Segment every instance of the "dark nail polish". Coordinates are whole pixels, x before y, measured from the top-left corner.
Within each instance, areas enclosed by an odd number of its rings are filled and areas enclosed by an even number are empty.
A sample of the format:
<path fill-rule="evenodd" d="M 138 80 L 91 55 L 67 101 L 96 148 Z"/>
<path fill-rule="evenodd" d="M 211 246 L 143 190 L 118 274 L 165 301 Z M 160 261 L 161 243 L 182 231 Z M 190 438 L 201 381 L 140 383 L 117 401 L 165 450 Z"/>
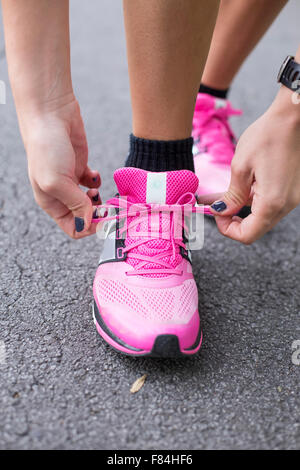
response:
<path fill-rule="evenodd" d="M 82 232 L 84 228 L 84 219 L 79 217 L 75 217 L 75 228 L 76 232 Z"/>
<path fill-rule="evenodd" d="M 99 200 L 99 193 L 97 194 L 96 195 L 92 197 L 93 201 L 95 201 L 95 202 Z"/>
<path fill-rule="evenodd" d="M 219 201 L 215 202 L 215 203 L 211 205 L 212 209 L 213 209 L 217 212 L 222 212 L 227 209 L 227 206 L 225 202 L 221 201 Z"/>

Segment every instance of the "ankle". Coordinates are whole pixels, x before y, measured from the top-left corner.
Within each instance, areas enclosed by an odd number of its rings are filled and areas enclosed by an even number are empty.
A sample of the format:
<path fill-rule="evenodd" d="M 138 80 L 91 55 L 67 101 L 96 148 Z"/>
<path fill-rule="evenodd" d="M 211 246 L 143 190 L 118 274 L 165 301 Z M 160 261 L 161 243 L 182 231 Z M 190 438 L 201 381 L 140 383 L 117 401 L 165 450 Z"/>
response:
<path fill-rule="evenodd" d="M 199 89 L 199 93 L 203 93 L 208 94 L 212 96 L 217 98 L 226 99 L 229 91 L 229 88 L 225 89 L 222 89 L 210 87 L 206 85 L 203 83 L 201 83 Z"/>
<path fill-rule="evenodd" d="M 126 161 L 125 166 L 140 168 L 148 171 L 159 172 L 187 169 L 186 170 L 194 171 L 193 155 L 192 153 L 193 141 L 192 137 L 180 140 L 172 140 L 166 141 L 145 139 L 137 137 L 132 134 L 130 136 L 130 147 L 129 154 Z"/>

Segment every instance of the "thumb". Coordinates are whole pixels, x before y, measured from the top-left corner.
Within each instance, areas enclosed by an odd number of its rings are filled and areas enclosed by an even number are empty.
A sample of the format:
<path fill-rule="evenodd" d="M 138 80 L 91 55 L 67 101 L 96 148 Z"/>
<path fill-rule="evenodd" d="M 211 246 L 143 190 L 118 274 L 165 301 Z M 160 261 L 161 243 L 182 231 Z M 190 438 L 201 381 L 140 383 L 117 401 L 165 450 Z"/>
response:
<path fill-rule="evenodd" d="M 60 220 L 56 220 L 63 230 L 72 236 L 76 237 L 76 233 L 85 233 L 90 228 L 93 210 L 92 203 L 90 199 L 84 191 L 70 178 L 60 179 L 59 184 L 55 185 L 51 188 L 51 195 L 57 199 L 70 211 L 68 215 L 64 215 Z"/>
<path fill-rule="evenodd" d="M 227 216 L 236 214 L 246 205 L 247 205 L 251 195 L 251 189 L 253 181 L 253 176 L 251 170 L 244 169 L 240 169 L 236 168 L 236 165 L 232 165 L 231 175 L 231 179 L 230 184 L 228 189 L 221 198 L 215 201 L 211 206 L 212 211 L 217 215 Z"/>

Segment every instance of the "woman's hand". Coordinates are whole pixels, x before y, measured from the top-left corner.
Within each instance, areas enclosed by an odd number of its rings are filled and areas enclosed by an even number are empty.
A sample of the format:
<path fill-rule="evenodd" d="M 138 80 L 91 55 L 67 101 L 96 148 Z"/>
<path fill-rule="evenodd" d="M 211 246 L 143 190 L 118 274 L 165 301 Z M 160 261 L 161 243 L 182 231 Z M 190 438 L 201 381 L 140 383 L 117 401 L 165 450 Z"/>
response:
<path fill-rule="evenodd" d="M 41 207 L 49 214 L 66 233 L 75 238 L 80 238 L 95 232 L 95 225 L 91 226 L 92 210 L 92 197 L 95 203 L 100 203 L 98 191 L 100 184 L 100 176 L 98 172 L 90 170 L 88 166 L 88 150 L 85 132 L 78 104 L 73 93 L 70 64 L 69 16 L 69 0 L 28 0 L 24 2 L 13 2 L 9 0 L 2 0 L 2 7 L 9 74 L 21 131 L 28 158 L 29 175 L 36 200 Z M 79 188 L 80 184 L 89 188 L 88 194 Z"/>
<path fill-rule="evenodd" d="M 65 232 L 73 238 L 80 238 L 95 232 L 95 225 L 91 223 L 93 210 L 92 200 L 100 204 L 98 188 L 101 182 L 99 173 L 88 168 L 88 147 L 83 123 L 77 101 L 73 98 L 58 108 L 38 115 L 37 117 L 23 115 L 19 118 L 28 159 L 29 175 L 35 198 L 40 207 L 50 215 L 61 228 Z M 80 185 L 90 188 L 87 194 L 78 186 Z"/>
<path fill-rule="evenodd" d="M 216 222 L 219 230 L 223 235 L 246 244 L 250 244 L 258 239 L 273 227 L 286 215 L 300 204 L 300 104 L 292 103 L 292 92 L 286 88 L 282 87 L 273 103 L 266 113 L 250 126 L 240 138 L 232 164 L 232 173 L 230 186 L 227 192 L 212 205 L 216 218 Z M 235 216 L 244 205 L 249 205 L 249 201 L 252 206 L 252 214 L 244 219 Z M 212 201 L 204 197 L 200 202 L 207 203 Z"/>

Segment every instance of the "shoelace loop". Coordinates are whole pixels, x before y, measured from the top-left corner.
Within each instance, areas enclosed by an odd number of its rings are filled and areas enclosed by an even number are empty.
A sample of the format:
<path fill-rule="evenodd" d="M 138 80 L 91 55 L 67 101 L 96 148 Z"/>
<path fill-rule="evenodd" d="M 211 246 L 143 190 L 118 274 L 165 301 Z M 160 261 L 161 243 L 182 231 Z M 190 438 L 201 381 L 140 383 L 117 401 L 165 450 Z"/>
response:
<path fill-rule="evenodd" d="M 209 206 L 195 206 L 196 200 L 195 196 L 191 193 L 186 193 L 178 199 L 175 205 L 145 203 L 145 204 L 134 203 L 122 197 L 115 197 L 109 200 L 105 204 L 96 207 L 92 221 L 94 223 L 98 223 L 112 221 L 127 221 L 127 219 L 131 219 L 129 223 L 124 223 L 124 226 L 118 230 L 118 237 L 120 238 L 130 233 L 130 237 L 135 233 L 138 240 L 123 248 L 120 257 L 127 253 L 127 257 L 133 258 L 139 261 L 133 270 L 127 272 L 127 275 L 158 274 L 175 274 L 180 275 L 183 273 L 178 269 L 173 267 L 172 264 L 162 259 L 170 256 L 175 257 L 180 246 L 186 251 L 186 246 L 182 238 L 183 228 L 187 234 L 188 229 L 184 220 L 184 216 L 194 213 L 213 215 Z M 171 249 L 161 249 L 161 252 L 151 256 L 132 251 L 154 239 L 160 238 L 161 230 L 161 223 L 160 214 L 169 214 L 170 228 L 169 232 L 163 234 L 169 236 L 168 240 L 171 242 Z M 149 217 L 155 217 L 155 214 L 159 218 L 154 229 L 147 233 L 135 232 L 133 231 L 144 221 L 149 221 Z M 149 263 L 159 265 L 161 268 L 143 268 Z M 118 211 L 114 216 L 109 216 L 109 210 L 116 210 Z"/>

